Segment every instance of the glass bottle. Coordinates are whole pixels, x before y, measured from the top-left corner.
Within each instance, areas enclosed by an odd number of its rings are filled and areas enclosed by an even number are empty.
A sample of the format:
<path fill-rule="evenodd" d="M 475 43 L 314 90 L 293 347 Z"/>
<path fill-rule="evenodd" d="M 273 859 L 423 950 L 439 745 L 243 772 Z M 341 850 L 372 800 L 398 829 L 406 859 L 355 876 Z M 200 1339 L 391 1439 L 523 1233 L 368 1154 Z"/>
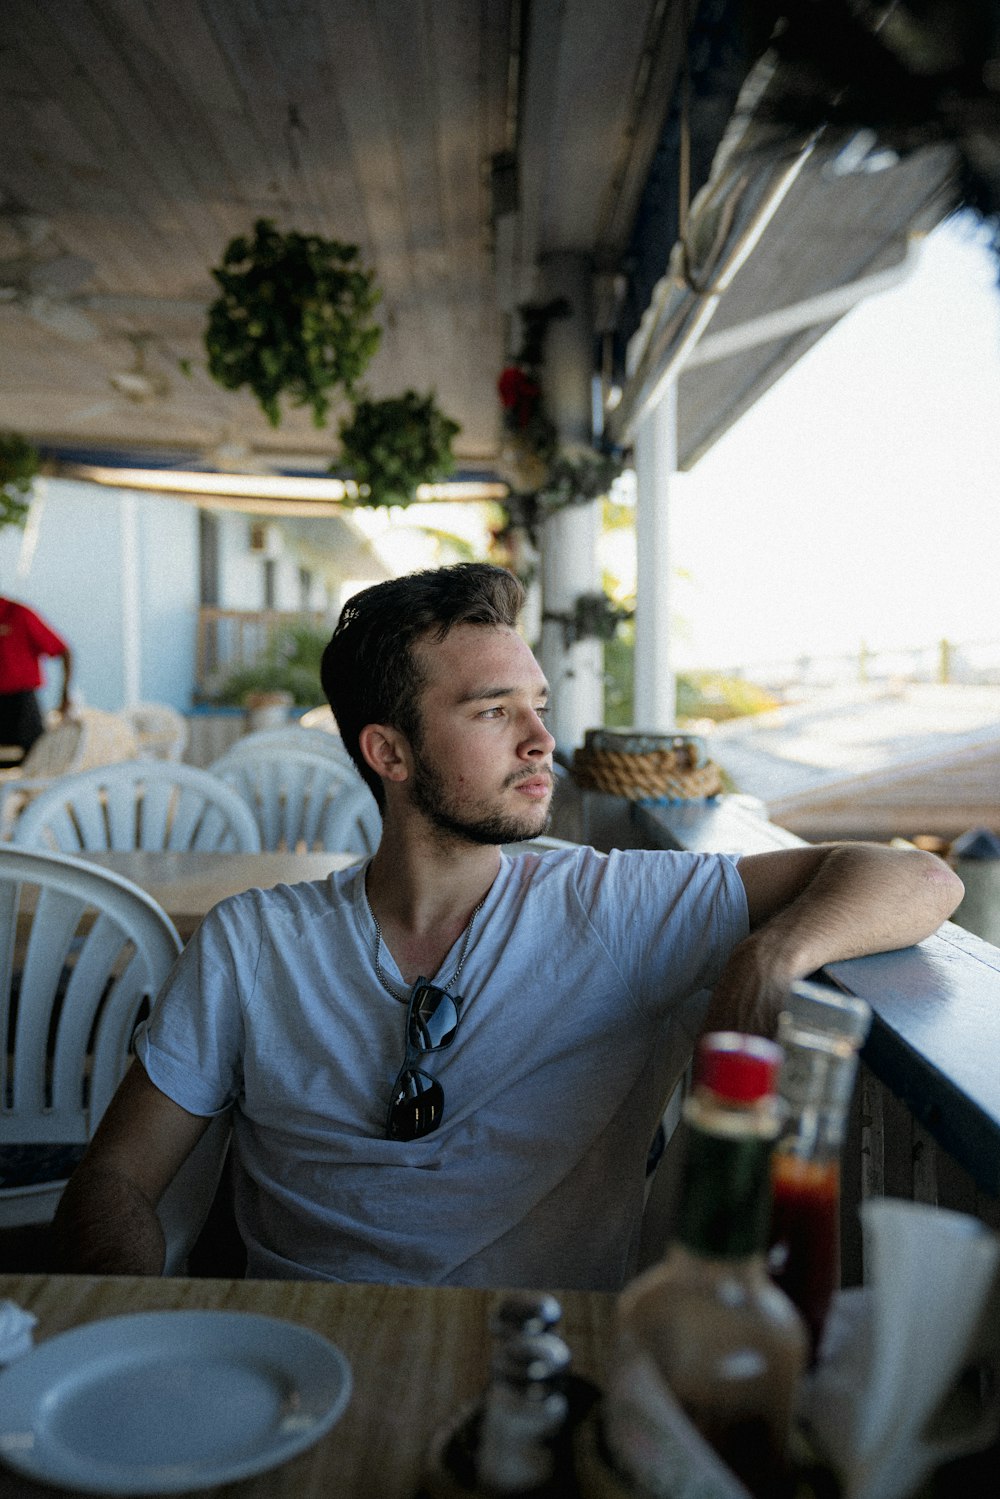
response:
<path fill-rule="evenodd" d="M 797 1306 L 809 1329 L 811 1358 L 815 1361 L 831 1300 L 840 1282 L 840 1158 L 846 1121 L 857 1070 L 857 1054 L 871 1023 L 871 1009 L 864 1001 L 808 981 L 795 982 L 779 1020 L 778 1039 L 784 1053 L 779 1088 L 786 1107 L 785 1120 L 772 1159 L 772 1217 L 768 1263 L 773 1278 Z"/>
<path fill-rule="evenodd" d="M 495 1346 L 505 1338 L 520 1334 L 533 1334 L 553 1332 L 562 1318 L 562 1308 L 556 1297 L 548 1293 L 512 1292 L 505 1295 L 498 1304 L 490 1319 L 490 1331 Z"/>
<path fill-rule="evenodd" d="M 549 1329 L 561 1318 L 561 1307 L 554 1297 L 516 1294 L 503 1299 L 491 1319 L 492 1349 L 489 1381 L 484 1392 L 464 1407 L 433 1436 L 416 1499 L 499 1499 L 503 1496 L 536 1499 L 565 1499 L 573 1459 L 567 1438 L 569 1405 L 566 1386 L 571 1355 L 567 1343 Z"/>
<path fill-rule="evenodd" d="M 737 1487 L 726 1481 L 734 1475 L 755 1495 L 776 1499 L 786 1482 L 788 1441 L 796 1389 L 805 1365 L 807 1342 L 800 1316 L 767 1274 L 766 1253 L 770 1214 L 770 1158 L 781 1120 L 775 1089 L 782 1052 L 772 1041 L 732 1033 L 717 1033 L 703 1038 L 696 1059 L 695 1085 L 684 1107 L 686 1145 L 677 1226 L 663 1261 L 627 1286 L 619 1300 L 613 1353 L 605 1403 L 605 1435 L 612 1458 L 641 1493 L 675 1496 L 704 1492 L 708 1480 L 719 1495 Z"/>
<path fill-rule="evenodd" d="M 477 1491 L 490 1495 L 522 1495 L 546 1493 L 556 1476 L 555 1439 L 567 1417 L 568 1401 L 558 1382 L 570 1363 L 569 1349 L 562 1339 L 551 1333 L 524 1333 L 502 1338 L 495 1348 L 474 1458 Z"/>

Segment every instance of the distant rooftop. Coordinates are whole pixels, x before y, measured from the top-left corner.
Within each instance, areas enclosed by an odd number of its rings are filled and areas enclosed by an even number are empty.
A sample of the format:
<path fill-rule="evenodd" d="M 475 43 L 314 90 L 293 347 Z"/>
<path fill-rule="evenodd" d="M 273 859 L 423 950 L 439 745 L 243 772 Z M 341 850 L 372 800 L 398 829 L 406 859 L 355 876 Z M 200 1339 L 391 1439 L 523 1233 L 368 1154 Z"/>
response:
<path fill-rule="evenodd" d="M 1000 830 L 1000 687 L 914 684 L 833 690 L 768 713 L 721 724 L 711 733 L 710 751 L 741 792 L 761 798 L 773 820 L 808 838 L 835 836 L 910 836 L 921 831 L 951 838 L 979 824 Z"/>

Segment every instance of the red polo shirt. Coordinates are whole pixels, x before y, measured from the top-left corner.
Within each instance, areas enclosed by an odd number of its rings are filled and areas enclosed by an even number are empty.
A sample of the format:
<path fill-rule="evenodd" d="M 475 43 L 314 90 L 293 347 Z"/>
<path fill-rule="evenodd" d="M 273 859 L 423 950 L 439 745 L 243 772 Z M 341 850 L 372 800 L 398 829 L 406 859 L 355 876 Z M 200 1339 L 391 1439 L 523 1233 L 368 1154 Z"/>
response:
<path fill-rule="evenodd" d="M 26 606 L 9 599 L 0 599 L 0 695 L 33 690 L 42 685 L 43 677 L 39 659 L 44 656 L 53 657 L 63 655 L 69 647 L 35 612 Z"/>

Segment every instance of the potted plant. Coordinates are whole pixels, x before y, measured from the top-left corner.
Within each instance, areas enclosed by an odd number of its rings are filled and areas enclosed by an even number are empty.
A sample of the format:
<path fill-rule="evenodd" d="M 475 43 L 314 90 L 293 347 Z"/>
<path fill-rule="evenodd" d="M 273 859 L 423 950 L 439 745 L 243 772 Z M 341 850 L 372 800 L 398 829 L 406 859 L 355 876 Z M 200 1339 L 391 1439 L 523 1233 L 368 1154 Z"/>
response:
<path fill-rule="evenodd" d="M 281 234 L 271 220 L 257 220 L 252 238 L 237 237 L 226 246 L 221 265 L 211 271 L 222 293 L 210 307 L 205 339 L 209 373 L 222 387 L 232 390 L 248 385 L 273 426 L 280 424 L 279 397 L 286 396 L 296 405 L 311 406 L 315 425 L 323 426 L 334 389 L 339 386 L 350 396 L 378 346 L 381 330 L 370 318 L 381 294 L 374 286 L 374 274 L 358 265 L 358 246 L 293 231 Z"/>
<path fill-rule="evenodd" d="M 284 709 L 284 717 L 291 706 L 312 707 L 321 701 L 320 665 L 323 652 L 329 640 L 329 632 L 307 624 L 292 624 L 274 633 L 265 649 L 256 661 L 237 667 L 216 686 L 210 697 L 217 703 L 243 707 L 250 711 L 271 708 Z"/>
<path fill-rule="evenodd" d="M 16 433 L 0 434 L 0 529 L 13 525 L 23 527 L 29 515 L 31 486 L 39 471 L 41 462 L 39 452 L 24 438 Z"/>
<path fill-rule="evenodd" d="M 552 459 L 546 480 L 535 496 L 539 513 L 543 517 L 568 506 L 582 504 L 608 494 L 615 480 L 622 474 L 623 462 L 620 453 L 587 449 L 571 453 L 560 453 Z"/>
<path fill-rule="evenodd" d="M 356 404 L 351 418 L 340 425 L 341 459 L 362 488 L 361 503 L 373 506 L 406 506 L 414 500 L 418 486 L 443 480 L 455 470 L 452 442 L 460 427 L 440 411 L 432 395 L 421 396 L 409 388 L 401 396 L 378 401 L 363 399 Z"/>
<path fill-rule="evenodd" d="M 574 601 L 572 610 L 567 612 L 547 611 L 543 613 L 543 620 L 561 623 L 564 643 L 566 649 L 581 641 L 590 639 L 608 642 L 614 639 L 623 625 L 633 617 L 633 609 L 617 605 L 605 592 L 579 594 Z"/>

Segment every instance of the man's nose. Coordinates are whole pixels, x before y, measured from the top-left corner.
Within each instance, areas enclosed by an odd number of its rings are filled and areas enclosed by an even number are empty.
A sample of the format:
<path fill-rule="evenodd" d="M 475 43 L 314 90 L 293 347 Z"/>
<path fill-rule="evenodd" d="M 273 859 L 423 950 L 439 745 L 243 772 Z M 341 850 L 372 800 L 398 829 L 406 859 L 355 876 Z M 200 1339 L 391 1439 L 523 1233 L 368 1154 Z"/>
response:
<path fill-rule="evenodd" d="M 556 742 L 542 718 L 533 711 L 530 716 L 530 725 L 523 744 L 524 751 L 533 756 L 548 756 L 554 750 Z"/>

